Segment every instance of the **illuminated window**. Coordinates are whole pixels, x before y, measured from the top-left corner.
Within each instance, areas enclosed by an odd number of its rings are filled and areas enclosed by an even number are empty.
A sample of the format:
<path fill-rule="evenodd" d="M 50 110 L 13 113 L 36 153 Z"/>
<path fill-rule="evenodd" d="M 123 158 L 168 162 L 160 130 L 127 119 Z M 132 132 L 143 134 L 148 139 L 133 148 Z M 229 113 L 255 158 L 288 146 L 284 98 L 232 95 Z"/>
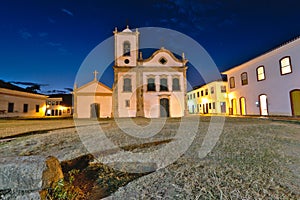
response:
<path fill-rule="evenodd" d="M 241 81 L 242 85 L 247 85 L 248 83 L 248 81 L 247 72 L 245 72 L 241 74 Z"/>
<path fill-rule="evenodd" d="M 235 78 L 234 77 L 230 77 L 229 81 L 230 85 L 230 88 L 235 88 Z"/>
<path fill-rule="evenodd" d="M 160 81 L 160 91 L 168 91 L 168 87 L 167 80 L 166 78 L 161 78 Z"/>
<path fill-rule="evenodd" d="M 264 66 L 260 66 L 256 69 L 257 75 L 257 79 L 258 81 L 265 80 L 265 73 Z"/>
<path fill-rule="evenodd" d="M 130 42 L 129 41 L 125 41 L 123 44 L 123 56 L 130 56 Z"/>
<path fill-rule="evenodd" d="M 226 93 L 226 86 L 221 86 L 221 93 Z"/>
<path fill-rule="evenodd" d="M 147 83 L 147 91 L 156 91 L 155 80 L 154 78 L 148 78 Z"/>
<path fill-rule="evenodd" d="M 123 89 L 124 92 L 131 92 L 132 90 L 131 79 L 129 78 L 124 78 Z"/>
<path fill-rule="evenodd" d="M 172 83 L 172 90 L 175 91 L 180 91 L 180 89 L 179 78 L 173 78 Z"/>
<path fill-rule="evenodd" d="M 288 74 L 292 72 L 291 61 L 290 57 L 288 56 L 285 57 L 280 60 L 280 67 L 281 75 L 283 75 Z"/>

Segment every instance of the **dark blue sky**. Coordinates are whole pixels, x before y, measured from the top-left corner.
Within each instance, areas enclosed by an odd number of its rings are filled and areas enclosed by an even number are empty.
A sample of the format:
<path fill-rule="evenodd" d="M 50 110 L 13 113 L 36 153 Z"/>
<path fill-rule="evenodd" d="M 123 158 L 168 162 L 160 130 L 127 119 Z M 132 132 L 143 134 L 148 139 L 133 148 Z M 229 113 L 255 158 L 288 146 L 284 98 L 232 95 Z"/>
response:
<path fill-rule="evenodd" d="M 104 40 L 113 35 L 112 31 L 117 27 L 121 30 L 125 28 L 127 23 L 133 28 L 140 27 L 160 27 L 172 29 L 185 34 L 194 39 L 205 48 L 221 71 L 225 70 L 243 62 L 279 45 L 284 42 L 300 35 L 300 4 L 297 0 L 273 1 L 248 1 L 234 0 L 230 1 L 200 0 L 160 0 L 127 1 L 57 0 L 18 0 L 2 0 L 0 4 L 0 67 L 1 71 L 0 78 L 5 81 L 18 81 L 31 82 L 50 85 L 42 87 L 43 92 L 50 89 L 60 89 L 73 87 L 75 76 L 82 62 L 92 49 Z M 108 76 L 102 78 L 104 83 L 111 87 L 112 79 Z M 189 80 L 194 85 L 201 84 L 196 80 Z"/>

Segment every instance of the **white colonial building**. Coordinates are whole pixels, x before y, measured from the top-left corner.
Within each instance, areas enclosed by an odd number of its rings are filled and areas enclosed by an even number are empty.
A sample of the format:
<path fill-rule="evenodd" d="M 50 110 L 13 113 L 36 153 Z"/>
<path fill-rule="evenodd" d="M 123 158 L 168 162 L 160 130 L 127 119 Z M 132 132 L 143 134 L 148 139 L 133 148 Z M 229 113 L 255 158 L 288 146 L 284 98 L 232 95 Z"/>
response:
<path fill-rule="evenodd" d="M 97 73 L 95 70 L 94 75 L 95 75 L 94 80 L 78 88 L 75 86 L 73 93 L 74 109 L 74 117 L 77 118 L 107 118 L 111 117 L 112 113 L 112 89 L 107 86 L 101 83 L 97 80 Z"/>
<path fill-rule="evenodd" d="M 185 115 L 186 109 L 186 65 L 187 61 L 183 55 L 181 59 L 176 58 L 169 50 L 162 48 L 153 53 L 148 59 L 143 59 L 142 55 L 139 51 L 139 34 L 138 30 L 133 31 L 128 28 L 118 33 L 117 29 L 114 31 L 115 45 L 114 83 L 113 88 L 113 111 L 114 117 L 145 117 L 149 118 L 166 117 L 181 117 Z"/>
<path fill-rule="evenodd" d="M 46 106 L 46 102 L 47 96 L 40 94 L 28 92 L 26 90 L 2 81 L 0 81 L 0 117 L 41 117 L 45 116 Z"/>
<path fill-rule="evenodd" d="M 294 40 L 287 43 L 273 50 L 259 56 L 251 60 L 222 73 L 227 75 L 228 79 L 228 95 L 230 103 L 230 113 L 234 115 L 265 115 L 300 116 L 300 58 L 299 54 L 300 50 L 300 39 L 299 37 Z"/>
<path fill-rule="evenodd" d="M 228 100 L 226 91 L 227 83 L 228 82 L 220 80 L 222 81 L 214 81 L 210 83 L 206 84 L 187 93 L 188 103 L 188 110 L 190 114 L 228 114 L 229 112 L 228 107 Z"/>

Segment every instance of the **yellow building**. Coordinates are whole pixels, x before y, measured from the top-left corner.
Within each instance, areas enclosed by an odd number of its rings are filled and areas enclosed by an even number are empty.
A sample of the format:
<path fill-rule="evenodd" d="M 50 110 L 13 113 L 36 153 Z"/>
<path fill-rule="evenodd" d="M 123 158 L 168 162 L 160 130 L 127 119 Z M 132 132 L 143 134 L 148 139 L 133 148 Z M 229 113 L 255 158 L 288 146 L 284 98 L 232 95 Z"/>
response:
<path fill-rule="evenodd" d="M 187 93 L 188 103 L 188 110 L 190 114 L 228 114 L 229 110 L 227 109 L 228 105 L 228 100 L 226 90 L 227 82 L 223 81 L 215 81 L 210 83 L 209 83 L 202 86 Z"/>
<path fill-rule="evenodd" d="M 72 110 L 72 94 L 57 94 L 53 95 L 49 95 L 51 96 L 47 98 L 46 113 L 45 115 L 47 116 L 64 117 L 71 117 L 73 113 Z"/>

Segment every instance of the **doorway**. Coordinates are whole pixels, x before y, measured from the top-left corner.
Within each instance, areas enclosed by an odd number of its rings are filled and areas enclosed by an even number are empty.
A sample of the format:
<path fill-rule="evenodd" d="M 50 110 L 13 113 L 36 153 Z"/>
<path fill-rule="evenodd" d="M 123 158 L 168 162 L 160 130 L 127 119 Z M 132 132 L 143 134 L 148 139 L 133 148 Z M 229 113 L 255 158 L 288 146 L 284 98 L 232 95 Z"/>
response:
<path fill-rule="evenodd" d="M 96 103 L 94 103 L 90 105 L 90 117 L 93 118 L 99 118 L 100 116 L 100 104 Z"/>
<path fill-rule="evenodd" d="M 264 116 L 268 115 L 268 108 L 267 95 L 263 94 L 259 96 L 260 113 L 260 115 L 264 115 Z"/>
<path fill-rule="evenodd" d="M 232 99 L 231 101 L 232 111 L 232 115 L 236 115 L 237 114 L 237 110 L 236 99 Z"/>
<path fill-rule="evenodd" d="M 290 99 L 291 103 L 292 115 L 295 116 L 300 116 L 300 89 L 295 89 L 297 90 L 292 90 L 290 93 Z"/>
<path fill-rule="evenodd" d="M 246 101 L 244 97 L 241 97 L 240 100 L 240 114 L 242 115 L 246 115 Z"/>
<path fill-rule="evenodd" d="M 170 117 L 169 108 L 169 99 L 167 98 L 163 98 L 161 99 L 160 100 L 160 117 Z"/>

